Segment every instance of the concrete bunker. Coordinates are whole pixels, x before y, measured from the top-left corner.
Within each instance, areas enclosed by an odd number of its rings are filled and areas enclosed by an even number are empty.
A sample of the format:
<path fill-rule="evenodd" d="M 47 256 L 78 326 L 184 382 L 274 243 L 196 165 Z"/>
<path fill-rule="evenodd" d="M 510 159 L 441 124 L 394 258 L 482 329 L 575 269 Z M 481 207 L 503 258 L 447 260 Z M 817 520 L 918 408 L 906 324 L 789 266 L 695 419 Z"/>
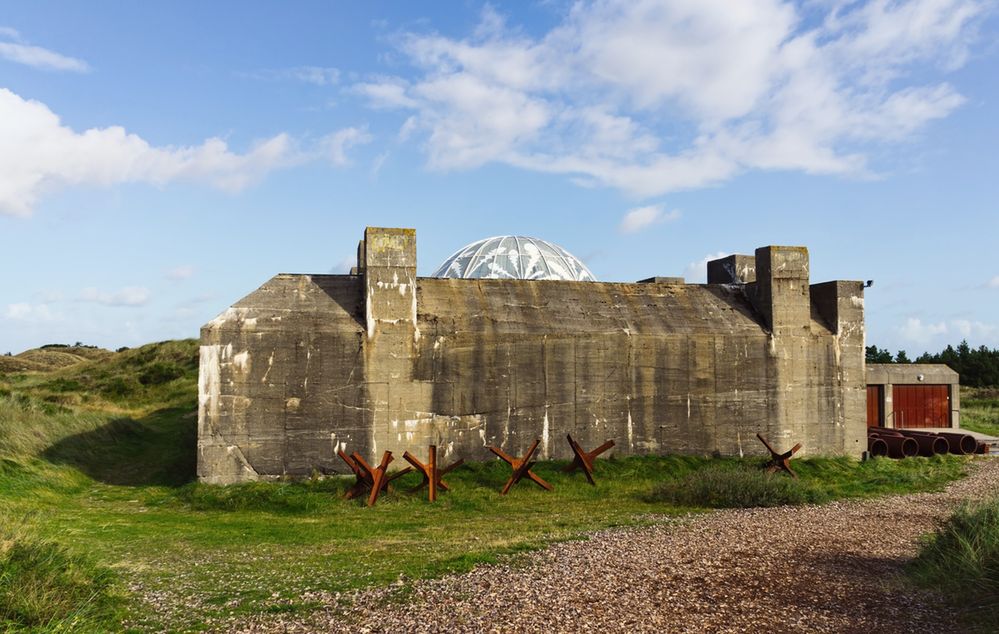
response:
<path fill-rule="evenodd" d="M 420 451 L 435 443 L 446 456 L 485 459 L 490 444 L 519 455 L 535 438 L 542 438 L 540 458 L 569 458 L 566 432 L 588 447 L 614 437 L 618 454 L 668 453 L 760 455 L 763 449 L 753 436 L 760 431 L 778 445 L 804 443 L 804 453 L 860 456 L 866 445 L 863 286 L 858 280 L 810 284 L 808 251 L 802 247 L 770 246 L 708 263 L 708 284 L 685 284 L 681 278 L 650 278 L 638 284 L 582 281 L 416 277 L 416 231 L 368 227 L 359 248 L 357 267 L 348 275 L 278 274 L 201 328 L 198 471 L 201 481 L 218 483 L 343 471 L 336 450 L 358 451 L 370 461 L 384 449 Z"/>

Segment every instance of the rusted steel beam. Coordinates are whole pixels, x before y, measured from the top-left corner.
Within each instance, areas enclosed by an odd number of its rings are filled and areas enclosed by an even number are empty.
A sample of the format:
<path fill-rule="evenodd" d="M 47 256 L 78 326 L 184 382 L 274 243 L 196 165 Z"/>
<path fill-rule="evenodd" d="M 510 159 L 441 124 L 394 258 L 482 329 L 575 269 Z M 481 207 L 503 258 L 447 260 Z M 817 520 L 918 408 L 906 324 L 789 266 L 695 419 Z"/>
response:
<path fill-rule="evenodd" d="M 783 471 L 789 474 L 792 478 L 797 479 L 797 474 L 790 468 L 790 460 L 795 453 L 801 449 L 802 443 L 795 444 L 789 451 L 782 453 L 776 452 L 766 439 L 759 432 L 755 435 L 764 445 L 771 455 L 770 460 L 762 466 L 767 472 L 772 473 L 778 471 Z"/>
<path fill-rule="evenodd" d="M 460 459 L 441 470 L 438 466 L 436 445 L 430 445 L 428 452 L 428 463 L 424 464 L 418 459 L 407 451 L 404 454 L 404 458 L 419 472 L 423 474 L 423 482 L 412 490 L 417 491 L 424 486 L 428 486 L 430 503 L 436 501 L 438 488 L 445 491 L 451 490 L 443 480 L 444 476 L 463 464 L 464 460 Z"/>
<path fill-rule="evenodd" d="M 391 474 L 387 474 L 385 469 L 392 460 L 391 452 L 385 452 L 382 459 L 382 463 L 376 468 L 372 468 L 359 453 L 355 452 L 349 456 L 340 450 L 336 453 L 348 466 L 355 476 L 356 482 L 345 494 L 345 499 L 352 499 L 358 497 L 366 492 L 370 492 L 368 500 L 368 506 L 373 506 L 379 494 L 383 491 L 391 492 L 390 482 L 413 470 L 409 467 Z"/>
<path fill-rule="evenodd" d="M 537 463 L 531 459 L 540 442 L 540 439 L 536 439 L 529 448 L 522 458 L 513 457 L 508 455 L 500 449 L 492 446 L 488 447 L 490 451 L 509 464 L 513 470 L 511 477 L 506 483 L 501 491 L 501 495 L 506 495 L 513 486 L 525 477 L 534 482 L 539 486 L 549 491 L 554 490 L 551 485 L 530 470 Z"/>
<path fill-rule="evenodd" d="M 561 470 L 564 472 L 570 472 L 576 469 L 581 469 L 589 483 L 595 486 L 595 482 L 592 476 L 594 469 L 594 462 L 597 456 L 611 448 L 615 445 L 614 441 L 610 439 L 591 452 L 586 452 L 579 443 L 572 438 L 571 434 L 567 434 L 566 438 L 574 453 L 573 461 Z"/>

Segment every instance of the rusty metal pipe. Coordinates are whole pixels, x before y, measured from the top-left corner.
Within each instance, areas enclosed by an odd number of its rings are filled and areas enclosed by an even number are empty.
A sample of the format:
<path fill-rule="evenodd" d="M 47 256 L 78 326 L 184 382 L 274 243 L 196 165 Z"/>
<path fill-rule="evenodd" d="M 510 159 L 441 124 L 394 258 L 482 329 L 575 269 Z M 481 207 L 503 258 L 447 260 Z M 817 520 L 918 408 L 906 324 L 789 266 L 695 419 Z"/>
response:
<path fill-rule="evenodd" d="M 919 448 L 919 456 L 930 457 L 938 453 L 943 454 L 949 452 L 949 444 L 946 439 L 936 435 L 926 434 L 903 434 L 907 437 L 916 441 Z"/>
<path fill-rule="evenodd" d="M 974 437 L 966 434 L 951 432 L 942 432 L 938 434 L 948 442 L 950 453 L 959 455 L 974 454 L 978 447 L 978 442 Z"/>
<path fill-rule="evenodd" d="M 878 434 L 878 438 L 884 442 L 888 449 L 888 457 L 898 459 L 915 456 L 919 454 L 919 444 L 912 438 L 906 437 L 902 435 Z"/>
<path fill-rule="evenodd" d="M 885 441 L 878 437 L 869 435 L 868 440 L 868 452 L 871 457 L 884 457 L 888 455 L 888 447 Z"/>
<path fill-rule="evenodd" d="M 883 428 L 880 427 L 876 428 L 868 428 L 868 434 L 878 435 L 901 436 L 902 434 L 897 430 L 889 428 Z"/>

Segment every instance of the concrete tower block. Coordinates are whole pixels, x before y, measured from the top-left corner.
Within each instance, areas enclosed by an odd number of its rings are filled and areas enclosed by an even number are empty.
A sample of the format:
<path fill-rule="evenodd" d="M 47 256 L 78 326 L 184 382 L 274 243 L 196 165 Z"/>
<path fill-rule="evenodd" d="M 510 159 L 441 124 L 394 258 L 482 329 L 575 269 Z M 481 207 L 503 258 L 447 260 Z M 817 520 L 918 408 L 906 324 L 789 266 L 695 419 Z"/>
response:
<path fill-rule="evenodd" d="M 416 273 L 416 238 L 414 229 L 367 227 L 363 247 L 363 260 L 362 271 L 364 278 L 367 335 L 370 340 L 381 331 L 388 329 L 397 332 L 401 329 L 410 331 L 413 336 L 417 336 L 416 325 L 417 316 Z"/>
<path fill-rule="evenodd" d="M 729 255 L 729 256 L 707 262 L 707 284 L 748 284 L 756 281 L 756 261 L 755 256 L 743 255 Z"/>
<path fill-rule="evenodd" d="M 766 324 L 775 336 L 795 334 L 810 327 L 809 255 L 806 247 L 778 246 L 768 246 L 756 249 L 755 255 L 756 267 L 756 283 L 754 303 L 763 316 Z"/>
<path fill-rule="evenodd" d="M 812 285 L 811 290 L 812 300 L 823 318 L 833 332 L 833 349 L 836 374 L 834 378 L 841 395 L 841 406 L 835 413 L 834 419 L 837 425 L 836 436 L 825 439 L 832 444 L 842 444 L 844 452 L 855 455 L 866 449 L 866 405 L 864 287 L 861 281 L 833 281 Z"/>

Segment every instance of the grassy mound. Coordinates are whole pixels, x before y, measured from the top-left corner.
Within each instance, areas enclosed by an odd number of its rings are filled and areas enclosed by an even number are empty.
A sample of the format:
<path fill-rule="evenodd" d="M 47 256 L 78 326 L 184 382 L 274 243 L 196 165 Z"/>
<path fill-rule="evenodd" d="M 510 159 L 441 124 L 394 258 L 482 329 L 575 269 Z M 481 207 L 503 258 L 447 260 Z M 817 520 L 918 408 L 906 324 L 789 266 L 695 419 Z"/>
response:
<path fill-rule="evenodd" d="M 999 625 L 999 496 L 985 503 L 961 508 L 952 515 L 925 544 L 911 568 L 912 575 L 923 585 L 942 589 L 954 597 L 956 605 L 964 605 L 974 623 Z"/>
<path fill-rule="evenodd" d="M 26 631 L 109 631 L 118 627 L 122 614 L 123 597 L 118 593 L 116 577 L 111 570 L 97 565 L 88 559 L 70 554 L 67 550 L 53 543 L 30 540 L 8 528 L 0 530 L 0 630 L 7 632 Z"/>
<path fill-rule="evenodd" d="M 0 375 L 0 392 L 27 394 L 37 399 L 74 408 L 135 415 L 144 415 L 161 408 L 193 403 L 195 397 L 198 368 L 198 341 L 190 339 L 155 343 L 115 353 L 85 348 L 44 349 L 27 353 L 66 355 L 77 357 L 80 361 L 59 368 L 16 374 Z M 20 356 L 3 358 L 17 360 Z"/>
<path fill-rule="evenodd" d="M 21 372 L 48 372 L 92 360 L 99 360 L 113 354 L 111 351 L 91 346 L 73 346 L 57 344 L 51 344 L 35 349 L 27 350 L 16 355 L 0 357 L 0 375 Z"/>

